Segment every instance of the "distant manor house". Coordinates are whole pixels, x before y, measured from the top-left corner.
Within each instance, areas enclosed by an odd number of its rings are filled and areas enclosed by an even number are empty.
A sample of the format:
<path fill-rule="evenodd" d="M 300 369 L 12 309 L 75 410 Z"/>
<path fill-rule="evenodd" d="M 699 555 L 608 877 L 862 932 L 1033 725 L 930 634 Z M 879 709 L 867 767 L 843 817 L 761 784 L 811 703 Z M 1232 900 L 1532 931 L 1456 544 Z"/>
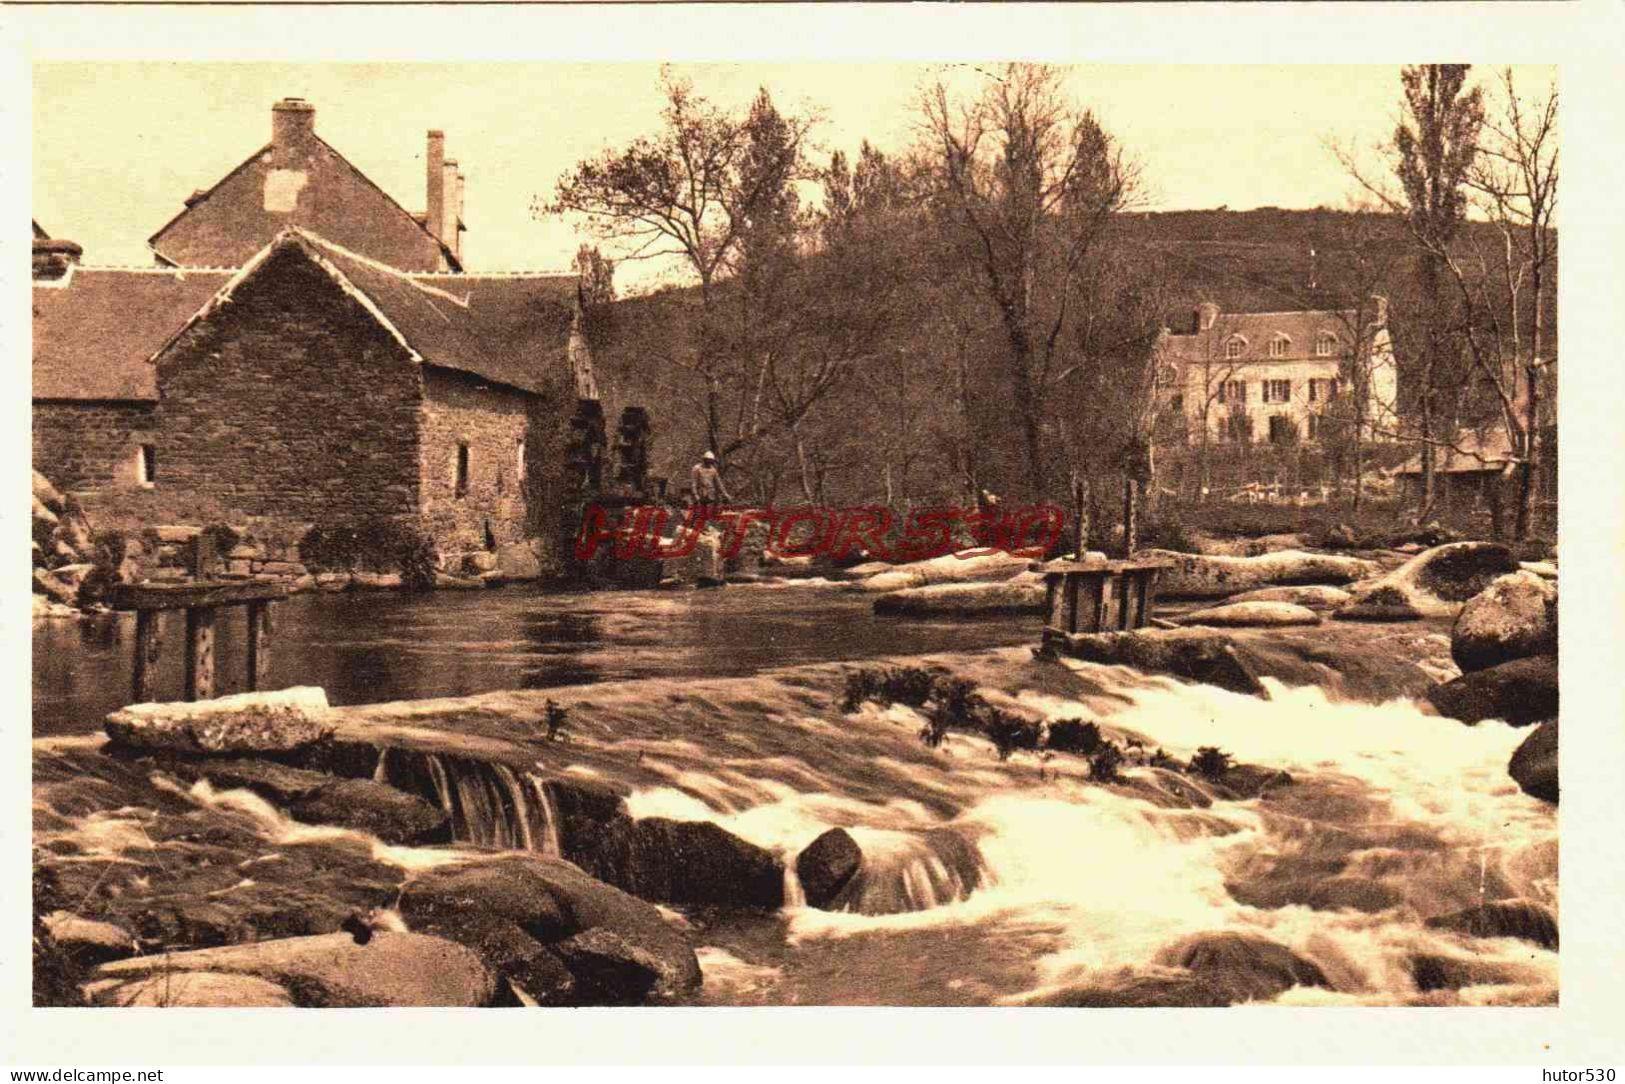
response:
<path fill-rule="evenodd" d="M 427 133 L 425 213 L 411 214 L 316 135 L 312 105 L 288 98 L 272 108 L 271 140 L 213 187 L 192 194 L 182 212 L 150 238 L 156 268 L 99 268 L 83 264 L 78 245 L 52 240 L 34 224 L 34 466 L 58 485 L 87 499 L 145 490 L 156 506 L 177 517 L 200 503 L 225 515 L 306 527 L 401 520 L 421 526 L 444 557 L 472 553 L 530 539 L 556 546 L 556 513 L 566 493 L 598 478 L 603 409 L 582 324 L 578 277 L 573 273 L 463 274 L 463 173 L 445 154 L 442 133 Z"/>

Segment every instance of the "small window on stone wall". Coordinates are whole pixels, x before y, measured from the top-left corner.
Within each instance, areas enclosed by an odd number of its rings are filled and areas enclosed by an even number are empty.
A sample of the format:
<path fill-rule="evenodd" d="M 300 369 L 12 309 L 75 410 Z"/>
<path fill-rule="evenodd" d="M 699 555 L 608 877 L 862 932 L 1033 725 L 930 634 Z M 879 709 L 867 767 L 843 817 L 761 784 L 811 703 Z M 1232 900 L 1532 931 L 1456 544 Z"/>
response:
<path fill-rule="evenodd" d="M 153 444 L 142 444 L 137 448 L 134 461 L 137 484 L 145 486 L 153 486 L 156 481 L 156 450 Z"/>
<path fill-rule="evenodd" d="M 526 445 L 524 440 L 520 439 L 517 443 L 516 456 L 516 478 L 522 486 L 527 477 L 526 458 Z"/>
<path fill-rule="evenodd" d="M 460 499 L 466 497 L 469 488 L 470 468 L 470 449 L 466 443 L 459 443 L 457 451 L 455 482 L 455 497 Z"/>

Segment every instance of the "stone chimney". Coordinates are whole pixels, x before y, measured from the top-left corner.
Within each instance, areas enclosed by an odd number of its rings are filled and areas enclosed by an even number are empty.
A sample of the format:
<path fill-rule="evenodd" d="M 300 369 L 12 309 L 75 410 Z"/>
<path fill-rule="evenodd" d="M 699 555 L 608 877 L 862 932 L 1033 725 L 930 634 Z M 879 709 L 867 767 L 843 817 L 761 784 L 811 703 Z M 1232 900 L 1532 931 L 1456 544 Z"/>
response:
<path fill-rule="evenodd" d="M 1196 311 L 1196 326 L 1198 331 L 1210 330 L 1216 323 L 1220 310 L 1217 304 L 1210 302 L 1202 302 Z"/>
<path fill-rule="evenodd" d="M 1388 319 L 1388 299 L 1381 295 L 1371 295 L 1370 300 L 1373 314 L 1372 323 L 1377 326 L 1386 326 Z"/>
<path fill-rule="evenodd" d="M 425 220 L 428 231 L 438 239 L 443 239 L 444 210 L 445 205 L 444 166 L 444 133 L 439 130 L 429 130 L 427 134 L 426 165 L 426 189 Z"/>
<path fill-rule="evenodd" d="M 442 172 L 443 212 L 436 235 L 451 252 L 460 263 L 460 240 L 459 225 L 462 214 L 462 177 L 456 159 L 446 159 L 443 163 Z"/>
<path fill-rule="evenodd" d="M 36 237 L 32 244 L 32 277 L 36 280 L 52 280 L 62 278 L 71 265 L 79 263 L 82 257 L 82 247 L 71 241 Z"/>
<path fill-rule="evenodd" d="M 280 169 L 299 169 L 314 138 L 315 107 L 301 98 L 288 97 L 276 102 L 272 108 L 272 167 Z"/>

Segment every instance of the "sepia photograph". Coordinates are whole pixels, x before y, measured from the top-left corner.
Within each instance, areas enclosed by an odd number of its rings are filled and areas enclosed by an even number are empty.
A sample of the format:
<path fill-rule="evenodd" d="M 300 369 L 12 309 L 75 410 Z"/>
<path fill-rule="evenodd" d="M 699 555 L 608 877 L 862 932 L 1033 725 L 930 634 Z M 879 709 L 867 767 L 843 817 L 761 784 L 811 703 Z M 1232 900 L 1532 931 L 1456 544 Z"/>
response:
<path fill-rule="evenodd" d="M 32 996 L 35 1007 L 969 1006 L 1107 1008 L 1559 1006 L 1558 404 L 1562 98 L 1556 66 L 1463 63 L 1275 65 L 838 62 L 178 63 L 98 60 L 32 66 Z"/>

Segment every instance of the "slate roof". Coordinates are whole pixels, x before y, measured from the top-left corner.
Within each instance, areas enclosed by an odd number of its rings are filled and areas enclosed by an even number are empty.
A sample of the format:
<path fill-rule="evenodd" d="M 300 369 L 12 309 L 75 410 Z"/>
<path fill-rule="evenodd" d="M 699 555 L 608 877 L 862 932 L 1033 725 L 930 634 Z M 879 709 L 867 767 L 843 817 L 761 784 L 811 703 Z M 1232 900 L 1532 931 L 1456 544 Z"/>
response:
<path fill-rule="evenodd" d="M 212 295 L 201 300 L 197 310 L 177 322 L 169 339 L 177 338 L 186 325 L 208 317 L 263 266 L 272 252 L 295 246 L 321 266 L 421 363 L 468 374 L 525 391 L 543 392 L 569 373 L 568 346 L 576 309 L 578 279 L 574 273 L 413 275 L 360 255 L 305 230 L 287 229 Z"/>
<path fill-rule="evenodd" d="M 456 269 L 460 266 L 451 252 L 425 225 L 426 219 L 408 211 L 320 137 L 311 132 L 308 138 L 316 152 L 308 163 L 316 173 L 307 183 L 308 196 L 301 192 L 296 212 L 268 212 L 264 205 L 265 182 L 272 167 L 272 145 L 262 147 L 209 188 L 194 193 L 179 212 L 147 241 L 160 262 L 178 266 L 242 266 L 284 228 L 302 227 L 389 264 L 412 271 L 435 271 L 443 265 Z"/>
<path fill-rule="evenodd" d="M 232 271 L 184 271 L 73 266 L 63 278 L 33 283 L 33 399 L 154 401 L 157 397 L 156 374 L 148 359 L 230 278 Z"/>
<path fill-rule="evenodd" d="M 1170 333 L 1164 340 L 1165 349 L 1171 358 L 1183 360 L 1226 360 L 1228 342 L 1239 338 L 1243 345 L 1237 362 L 1258 363 L 1311 360 L 1336 360 L 1350 343 L 1357 315 L 1353 310 L 1324 310 L 1250 313 L 1221 312 L 1213 326 L 1205 331 L 1184 328 L 1189 334 Z M 1315 344 L 1320 335 L 1332 335 L 1339 344 L 1329 357 L 1316 355 Z M 1280 336 L 1285 336 L 1287 344 L 1281 357 L 1271 357 L 1268 344 Z"/>
<path fill-rule="evenodd" d="M 1451 447 L 1438 449 L 1435 456 L 1434 470 L 1441 474 L 1460 474 L 1484 472 L 1499 472 L 1513 457 L 1511 441 L 1503 425 L 1495 425 L 1483 430 L 1464 429 L 1459 431 Z M 1419 475 L 1423 472 L 1419 453 L 1393 471 L 1397 475 Z"/>

